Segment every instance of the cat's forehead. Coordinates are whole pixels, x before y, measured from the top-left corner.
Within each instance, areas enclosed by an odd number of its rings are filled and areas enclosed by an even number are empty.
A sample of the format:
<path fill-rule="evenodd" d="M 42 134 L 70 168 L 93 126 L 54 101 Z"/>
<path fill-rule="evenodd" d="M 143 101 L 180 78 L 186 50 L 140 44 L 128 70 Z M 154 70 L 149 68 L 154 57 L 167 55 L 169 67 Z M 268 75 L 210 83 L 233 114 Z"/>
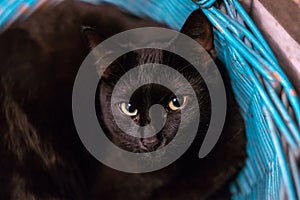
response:
<path fill-rule="evenodd" d="M 168 70 L 163 70 L 157 69 L 163 66 L 153 63 L 147 63 L 141 65 L 132 70 L 121 77 L 118 81 L 117 87 L 119 92 L 118 95 L 126 97 L 130 97 L 136 90 L 144 86 L 143 92 L 146 96 L 146 94 L 160 94 L 157 90 L 162 91 L 161 95 L 167 91 L 159 87 L 153 87 L 153 85 L 160 85 L 168 89 L 168 93 L 179 94 L 193 94 L 194 91 L 189 83 L 187 84 L 188 80 L 184 81 L 184 77 L 179 73 L 172 73 Z M 151 57 L 146 59 L 152 59 Z M 144 87 L 145 86 L 150 86 L 148 87 Z"/>

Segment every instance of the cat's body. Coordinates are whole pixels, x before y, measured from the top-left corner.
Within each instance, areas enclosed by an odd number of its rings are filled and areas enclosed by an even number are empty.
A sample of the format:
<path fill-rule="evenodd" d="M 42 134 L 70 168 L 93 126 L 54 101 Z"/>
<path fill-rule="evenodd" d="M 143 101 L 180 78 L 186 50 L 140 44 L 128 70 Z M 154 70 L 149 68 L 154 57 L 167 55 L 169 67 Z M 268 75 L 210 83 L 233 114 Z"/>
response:
<path fill-rule="evenodd" d="M 91 156 L 84 147 L 77 134 L 73 122 L 71 107 L 72 89 L 76 74 L 81 63 L 90 50 L 90 46 L 94 46 L 100 41 L 92 41 L 96 38 L 85 37 L 82 30 L 83 26 L 93 27 L 103 40 L 122 31 L 138 27 L 151 26 L 164 26 L 149 20 L 142 20 L 128 15 L 109 5 L 94 6 L 83 3 L 65 2 L 56 7 L 35 13 L 27 20 L 11 28 L 0 35 L 0 154 L 0 199 L 204 199 L 215 193 L 219 193 L 214 198 L 228 198 L 229 194 L 225 186 L 243 164 L 245 143 L 243 124 L 231 94 L 229 96 L 227 116 L 225 128 L 216 146 L 210 154 L 202 160 L 198 158 L 199 147 L 204 135 L 199 136 L 190 149 L 179 159 L 174 163 L 167 167 L 158 171 L 144 174 L 131 174 L 117 171 L 103 165 Z M 109 131 L 114 132 L 114 127 L 111 122 L 105 99 L 111 92 L 110 87 L 106 85 L 109 78 L 105 81 L 100 82 L 99 91 L 99 120 Z M 137 58 L 131 64 L 143 64 L 149 62 L 146 54 L 163 55 L 161 51 L 140 51 L 132 57 Z M 116 144 L 120 144 L 124 138 L 117 138 L 115 133 L 107 133 Z M 192 35 L 193 28 L 186 24 L 184 33 Z M 157 86 L 148 91 L 158 91 L 158 95 L 167 93 Z M 150 145 L 152 149 L 162 145 L 160 140 L 155 145 L 147 144 L 144 140 L 143 147 Z M 200 124 L 200 130 L 205 130 L 204 126 L 210 119 L 204 119 Z M 203 42 L 204 47 L 211 50 L 210 43 Z M 201 105 L 205 111 L 209 106 L 204 101 Z M 127 150 L 138 151 L 142 146 L 138 146 Z M 136 94 L 138 100 L 145 93 L 141 92 Z M 129 60 L 120 60 L 129 66 Z M 211 34 L 205 41 L 211 41 Z M 180 68 L 176 61 L 174 66 Z M 172 131 L 165 131 L 166 135 Z M 161 59 L 161 63 L 167 63 Z M 167 139 L 171 140 L 173 135 Z"/>

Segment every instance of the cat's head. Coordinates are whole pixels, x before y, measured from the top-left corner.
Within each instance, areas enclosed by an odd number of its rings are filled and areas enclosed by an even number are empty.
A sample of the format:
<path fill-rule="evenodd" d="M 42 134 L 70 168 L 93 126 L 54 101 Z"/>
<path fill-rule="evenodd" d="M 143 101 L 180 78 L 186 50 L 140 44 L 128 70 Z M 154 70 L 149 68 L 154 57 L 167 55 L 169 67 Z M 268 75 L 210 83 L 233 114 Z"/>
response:
<path fill-rule="evenodd" d="M 96 109 L 99 121 L 101 125 L 104 129 L 108 138 L 118 146 L 128 151 L 135 152 L 150 152 L 165 146 L 175 137 L 181 120 L 192 122 L 199 106 L 201 115 L 200 129 L 206 129 L 201 126 L 205 126 L 209 119 L 210 107 L 209 95 L 205 84 L 200 74 L 184 59 L 167 51 L 149 48 L 130 52 L 120 57 L 111 64 L 104 72 L 99 82 L 96 97 Z M 197 10 L 192 13 L 186 21 L 180 32 L 187 35 L 195 40 L 204 47 L 213 58 L 215 54 L 213 44 L 213 36 L 210 24 L 201 11 Z M 112 93 L 114 88 L 121 77 L 128 71 L 141 65 L 150 63 L 156 63 L 170 66 L 184 76 L 192 86 L 192 90 L 183 83 L 181 79 L 174 75 L 155 70 L 151 64 L 140 68 L 130 75 L 123 84 L 118 85 L 117 99 L 112 100 Z M 89 43 L 92 48 L 98 45 L 104 39 L 95 28 L 84 28 L 84 33 Z M 159 84 L 145 84 L 136 89 L 137 84 L 145 82 L 150 79 L 157 83 L 164 82 L 168 82 L 168 88 Z M 161 105 L 160 110 L 153 113 L 153 105 L 157 104 Z M 118 126 L 114 117 L 122 121 L 122 129 Z M 158 133 L 150 137 L 143 138 L 144 135 L 153 132 Z M 125 133 L 132 133 L 141 137 L 135 137 Z M 96 52 L 95 56 L 101 56 L 101 52 Z M 197 98 L 192 97 L 195 91 Z M 114 111 L 115 116 L 111 115 Z"/>

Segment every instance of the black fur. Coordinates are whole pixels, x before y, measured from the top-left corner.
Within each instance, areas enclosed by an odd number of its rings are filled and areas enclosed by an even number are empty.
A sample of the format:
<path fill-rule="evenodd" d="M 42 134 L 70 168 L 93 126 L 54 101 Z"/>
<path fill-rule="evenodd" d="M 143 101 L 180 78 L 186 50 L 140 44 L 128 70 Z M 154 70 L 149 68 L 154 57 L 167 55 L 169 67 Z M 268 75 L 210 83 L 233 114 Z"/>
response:
<path fill-rule="evenodd" d="M 46 8 L 35 13 L 28 19 L 12 27 L 0 35 L 0 186 L 1 190 L 0 199 L 185 199 L 230 198 L 227 185 L 241 167 L 245 157 L 245 139 L 242 121 L 229 89 L 228 113 L 225 128 L 217 145 L 209 155 L 201 160 L 196 157 L 209 120 L 210 104 L 206 87 L 199 75 L 188 68 L 181 72 L 193 83 L 204 116 L 200 124 L 199 134 L 192 146 L 179 160 L 167 167 L 158 171 L 144 174 L 130 174 L 117 171 L 102 165 L 89 154 L 82 144 L 74 127 L 71 109 L 73 83 L 79 66 L 92 47 L 102 40 L 122 31 L 137 27 L 152 26 L 164 26 L 148 20 L 143 20 L 129 15 L 110 5 L 105 4 L 95 6 L 79 2 L 67 1 L 53 8 Z M 105 126 L 112 141 L 130 151 L 140 151 L 140 146 L 131 138 L 123 137 L 116 131 L 111 119 L 110 113 L 105 106 L 115 80 L 109 75 L 123 73 L 114 63 L 100 83 L 96 101 L 100 122 Z M 166 52 L 149 49 L 130 53 L 117 60 L 127 70 L 142 63 L 155 62 L 169 64 L 180 71 L 187 63 L 182 59 Z M 181 30 L 198 41 L 214 56 L 211 29 L 206 19 L 200 11 L 195 11 Z M 156 85 L 151 85 L 139 90 L 132 99 L 141 108 L 147 104 L 167 102 L 171 94 L 166 89 Z M 164 132 L 160 133 L 159 143 L 165 137 L 169 142 L 174 136 L 178 117 L 174 114 L 169 116 Z M 82 31 L 82 27 L 93 27 L 89 32 Z M 146 99 L 154 95 L 163 99 Z"/>

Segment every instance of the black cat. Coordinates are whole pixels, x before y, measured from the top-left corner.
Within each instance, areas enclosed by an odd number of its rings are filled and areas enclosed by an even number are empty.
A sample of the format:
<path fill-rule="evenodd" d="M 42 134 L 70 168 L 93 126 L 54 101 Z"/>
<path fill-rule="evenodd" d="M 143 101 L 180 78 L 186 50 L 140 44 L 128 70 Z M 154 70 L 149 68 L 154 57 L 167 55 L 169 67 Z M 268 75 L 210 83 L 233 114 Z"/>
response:
<path fill-rule="evenodd" d="M 210 154 L 203 159 L 198 159 L 198 152 L 210 119 L 210 102 L 207 88 L 200 75 L 194 71 L 192 67 L 182 68 L 188 64 L 184 59 L 165 51 L 148 49 L 131 52 L 121 57 L 106 70 L 98 86 L 95 103 L 99 121 L 106 131 L 107 136 L 117 145 L 128 151 L 137 152 L 154 151 L 168 144 L 175 136 L 181 109 L 190 109 L 192 99 L 187 95 L 175 96 L 166 88 L 154 84 L 143 87 L 136 91 L 129 102 L 120 102 L 120 115 L 130 115 L 135 123 L 142 125 L 149 123 L 147 119 L 149 106 L 157 103 L 163 105 L 166 110 L 166 121 L 162 130 L 154 137 L 142 140 L 138 140 L 122 133 L 113 122 L 110 110 L 110 96 L 117 79 L 125 72 L 138 65 L 151 62 L 167 64 L 179 71 L 191 82 L 197 96 L 201 111 L 201 121 L 196 139 L 186 153 L 174 163 L 167 167 L 155 172 L 140 174 L 133 174 L 117 171 L 103 165 L 91 156 L 82 144 L 75 129 L 72 116 L 72 89 L 76 74 L 83 60 L 94 46 L 103 40 L 117 33 L 134 28 L 147 26 L 166 27 L 153 21 L 140 19 L 121 11 L 113 6 L 105 4 L 98 6 L 80 2 L 66 1 L 53 8 L 45 8 L 33 14 L 30 18 L 12 27 L 0 35 L 0 134 L 0 184 L 1 190 L 0 199 L 203 199 L 230 198 L 227 185 L 241 167 L 245 157 L 245 140 L 243 123 L 228 86 L 228 110 L 224 129 L 216 146 Z M 214 58 L 213 37 L 210 24 L 199 9 L 188 18 L 181 31 L 199 42 Z M 221 66 L 227 85 L 228 77 Z M 179 86 L 182 83 L 173 83 Z"/>

